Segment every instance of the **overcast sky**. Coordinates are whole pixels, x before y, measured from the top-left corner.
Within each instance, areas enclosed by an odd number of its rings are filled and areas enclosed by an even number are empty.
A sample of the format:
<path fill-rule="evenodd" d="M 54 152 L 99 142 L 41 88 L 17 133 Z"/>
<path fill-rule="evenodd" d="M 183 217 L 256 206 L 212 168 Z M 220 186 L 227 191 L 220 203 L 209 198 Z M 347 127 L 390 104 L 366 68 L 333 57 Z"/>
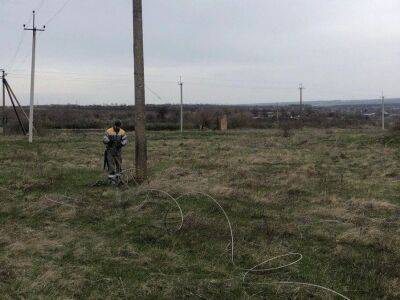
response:
<path fill-rule="evenodd" d="M 306 88 L 305 100 L 356 99 L 377 98 L 383 89 L 388 97 L 400 97 L 400 0 L 143 0 L 146 94 L 146 103 L 167 103 L 178 102 L 179 92 L 177 82 L 179 75 L 183 77 L 185 102 L 192 103 L 238 104 L 285 101 L 298 101 L 298 85 L 301 81 Z M 5 67 L 10 74 L 7 78 L 24 104 L 28 103 L 30 70 L 31 32 L 23 31 L 22 24 L 29 21 L 32 9 L 37 9 L 37 25 L 47 24 L 46 31 L 38 36 L 37 57 L 37 100 L 40 104 L 53 103 L 69 103 L 90 104 L 116 103 L 133 104 L 132 5 L 130 0 L 70 0 L 59 14 L 55 15 L 67 0 L 0 0 L 0 68 Z"/>

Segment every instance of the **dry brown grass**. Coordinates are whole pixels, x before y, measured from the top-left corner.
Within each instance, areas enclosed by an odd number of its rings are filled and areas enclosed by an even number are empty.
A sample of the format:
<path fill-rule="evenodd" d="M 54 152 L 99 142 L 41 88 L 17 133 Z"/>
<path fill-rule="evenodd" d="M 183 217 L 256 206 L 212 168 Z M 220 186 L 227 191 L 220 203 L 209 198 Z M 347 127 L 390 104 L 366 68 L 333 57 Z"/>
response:
<path fill-rule="evenodd" d="M 80 140 L 79 135 L 64 134 L 41 139 L 39 148 L 30 147 L 21 141 L 14 144 L 14 152 L 7 146 L 0 146 L 4 167 L 0 172 L 2 203 L 0 207 L 0 289 L 10 298 L 188 298 L 194 297 L 242 299 L 254 294 L 256 298 L 308 298 L 315 294 L 326 299 L 329 295 L 305 288 L 296 287 L 243 285 L 229 262 L 229 241 L 228 228 L 218 209 L 205 197 L 191 195 L 181 199 L 186 218 L 181 234 L 166 232 L 162 223 L 165 207 L 174 218 L 173 203 L 159 195 L 153 194 L 148 204 L 138 207 L 145 196 L 132 197 L 137 191 L 149 188 L 164 190 L 175 196 L 195 191 L 209 193 L 221 202 L 231 218 L 234 228 L 238 263 L 244 267 L 252 266 L 268 257 L 289 252 L 301 252 L 305 257 L 299 264 L 287 269 L 262 276 L 252 276 L 252 283 L 288 279 L 315 283 L 338 289 L 352 298 L 387 298 L 399 296 L 398 286 L 400 254 L 400 209 L 398 199 L 398 182 L 392 179 L 400 173 L 397 148 L 381 145 L 377 132 L 369 130 L 292 130 L 290 137 L 284 139 L 278 131 L 235 131 L 222 135 L 213 132 L 180 134 L 170 133 L 152 133 L 149 142 L 149 180 L 143 187 L 118 192 L 110 186 L 91 187 L 92 183 L 102 178 L 102 147 L 95 133 Z M 125 166 L 132 166 L 133 142 L 125 150 Z M 9 182 L 10 174 L 18 179 Z"/>

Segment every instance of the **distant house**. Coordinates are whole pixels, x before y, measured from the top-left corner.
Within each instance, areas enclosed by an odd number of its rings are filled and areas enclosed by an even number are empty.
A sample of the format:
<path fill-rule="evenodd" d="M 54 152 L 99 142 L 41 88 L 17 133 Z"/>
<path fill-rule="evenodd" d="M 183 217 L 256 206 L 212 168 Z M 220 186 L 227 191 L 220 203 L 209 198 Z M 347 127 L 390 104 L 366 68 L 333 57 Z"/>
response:
<path fill-rule="evenodd" d="M 368 117 L 372 117 L 376 115 L 376 113 L 363 113 L 363 116 Z"/>

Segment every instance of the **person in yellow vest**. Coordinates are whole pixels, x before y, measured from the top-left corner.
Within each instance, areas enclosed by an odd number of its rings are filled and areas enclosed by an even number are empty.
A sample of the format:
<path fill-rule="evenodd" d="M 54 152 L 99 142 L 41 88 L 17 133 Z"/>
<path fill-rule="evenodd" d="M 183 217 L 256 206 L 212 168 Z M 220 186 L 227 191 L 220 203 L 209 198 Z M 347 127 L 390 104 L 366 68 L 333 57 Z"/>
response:
<path fill-rule="evenodd" d="M 113 179 L 117 176 L 119 176 L 122 170 L 122 148 L 127 145 L 127 135 L 125 131 L 121 128 L 122 124 L 121 120 L 116 120 L 113 127 L 109 128 L 105 133 L 103 140 L 103 142 L 106 146 L 104 157 L 104 168 L 108 167 L 109 179 Z"/>

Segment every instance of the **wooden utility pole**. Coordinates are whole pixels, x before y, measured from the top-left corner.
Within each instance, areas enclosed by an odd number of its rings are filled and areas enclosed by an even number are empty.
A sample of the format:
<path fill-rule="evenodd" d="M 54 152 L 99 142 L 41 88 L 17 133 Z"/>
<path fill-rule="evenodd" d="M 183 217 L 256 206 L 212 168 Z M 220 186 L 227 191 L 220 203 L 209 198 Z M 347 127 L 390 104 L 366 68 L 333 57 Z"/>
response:
<path fill-rule="evenodd" d="M 2 123 L 3 135 L 7 134 L 6 133 L 6 115 L 5 98 L 5 82 L 4 84 L 6 74 L 4 70 L 2 69 L 1 68 L 2 78 L 1 76 L 2 84 Z"/>
<path fill-rule="evenodd" d="M 45 26 L 43 26 L 43 29 L 38 29 L 36 28 L 35 19 L 35 11 L 33 11 L 33 19 L 32 28 L 26 28 L 26 27 L 25 23 L 23 26 L 25 31 L 26 30 L 32 31 L 33 35 L 32 42 L 32 53 L 31 72 L 31 76 L 30 97 L 30 101 L 29 122 L 29 143 L 33 143 L 33 121 L 34 99 L 34 91 L 35 69 L 35 64 L 36 42 L 36 32 L 39 31 L 44 31 Z"/>
<path fill-rule="evenodd" d="M 180 77 L 178 84 L 180 87 L 180 128 L 181 134 L 183 131 L 183 86 L 182 77 Z"/>
<path fill-rule="evenodd" d="M 133 8 L 133 22 L 134 56 L 134 70 L 135 92 L 135 156 L 136 178 L 139 182 L 143 182 L 147 176 L 147 150 L 146 131 L 145 127 L 146 123 L 145 102 L 144 68 L 143 47 L 143 36 L 142 13 L 142 0 L 132 0 Z"/>
<path fill-rule="evenodd" d="M 385 130 L 385 108 L 384 104 L 385 98 L 384 94 L 382 92 L 381 103 L 381 116 L 382 126 L 382 130 Z"/>
<path fill-rule="evenodd" d="M 302 82 L 299 86 L 300 96 L 300 116 L 302 115 L 303 107 L 303 91 L 305 88 L 304 89 Z"/>

